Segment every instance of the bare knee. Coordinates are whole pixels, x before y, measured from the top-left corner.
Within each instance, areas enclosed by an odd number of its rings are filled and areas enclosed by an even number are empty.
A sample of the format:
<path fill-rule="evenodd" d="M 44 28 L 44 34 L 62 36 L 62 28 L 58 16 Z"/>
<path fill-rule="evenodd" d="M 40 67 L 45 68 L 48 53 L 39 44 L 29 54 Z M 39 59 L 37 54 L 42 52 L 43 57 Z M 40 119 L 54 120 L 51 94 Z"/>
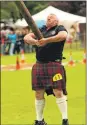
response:
<path fill-rule="evenodd" d="M 37 100 L 45 99 L 44 98 L 44 90 L 39 90 L 35 92 L 35 96 Z"/>
<path fill-rule="evenodd" d="M 61 98 L 63 95 L 63 91 L 62 90 L 54 89 L 53 90 L 54 94 L 56 97 L 57 98 Z"/>

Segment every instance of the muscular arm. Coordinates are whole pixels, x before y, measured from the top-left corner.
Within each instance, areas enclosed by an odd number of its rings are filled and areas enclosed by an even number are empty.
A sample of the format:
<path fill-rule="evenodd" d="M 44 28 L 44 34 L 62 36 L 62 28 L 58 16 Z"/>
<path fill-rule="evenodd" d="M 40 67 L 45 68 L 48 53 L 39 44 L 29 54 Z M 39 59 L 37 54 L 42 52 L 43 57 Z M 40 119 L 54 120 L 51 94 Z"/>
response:
<path fill-rule="evenodd" d="M 65 31 L 60 31 L 57 35 L 47 38 L 46 39 L 47 43 L 56 42 L 60 42 L 66 39 L 67 35 L 67 32 Z"/>
<path fill-rule="evenodd" d="M 56 42 L 60 42 L 66 39 L 67 37 L 67 32 L 65 31 L 61 31 L 56 35 L 51 37 L 45 38 L 41 38 L 43 39 L 39 40 L 39 46 L 43 46 L 48 43 Z"/>
<path fill-rule="evenodd" d="M 51 37 L 45 38 L 41 38 L 43 39 L 37 40 L 35 39 L 35 35 L 32 33 L 27 34 L 24 38 L 24 41 L 27 43 L 32 45 L 43 46 L 48 43 L 55 42 L 60 42 L 66 39 L 67 35 L 67 32 L 65 31 L 61 31 L 56 35 Z"/>

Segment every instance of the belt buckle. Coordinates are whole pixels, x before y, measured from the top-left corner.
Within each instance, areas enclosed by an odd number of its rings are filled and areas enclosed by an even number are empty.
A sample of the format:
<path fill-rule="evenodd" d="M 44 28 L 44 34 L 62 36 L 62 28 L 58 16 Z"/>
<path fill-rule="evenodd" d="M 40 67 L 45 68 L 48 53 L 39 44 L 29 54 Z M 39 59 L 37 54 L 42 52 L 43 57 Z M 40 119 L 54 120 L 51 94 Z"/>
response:
<path fill-rule="evenodd" d="M 54 61 L 59 62 L 62 61 L 58 59 Z"/>

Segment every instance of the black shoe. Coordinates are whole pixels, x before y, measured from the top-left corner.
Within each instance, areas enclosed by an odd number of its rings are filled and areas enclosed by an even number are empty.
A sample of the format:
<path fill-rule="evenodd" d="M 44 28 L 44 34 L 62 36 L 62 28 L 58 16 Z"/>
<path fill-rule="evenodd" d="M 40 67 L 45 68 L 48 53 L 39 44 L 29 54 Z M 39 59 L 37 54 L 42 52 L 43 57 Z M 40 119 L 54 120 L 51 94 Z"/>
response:
<path fill-rule="evenodd" d="M 68 119 L 63 119 L 62 124 L 63 125 L 69 125 Z"/>
<path fill-rule="evenodd" d="M 47 123 L 45 123 L 44 119 L 41 121 L 35 120 L 35 121 L 34 125 L 47 125 Z"/>

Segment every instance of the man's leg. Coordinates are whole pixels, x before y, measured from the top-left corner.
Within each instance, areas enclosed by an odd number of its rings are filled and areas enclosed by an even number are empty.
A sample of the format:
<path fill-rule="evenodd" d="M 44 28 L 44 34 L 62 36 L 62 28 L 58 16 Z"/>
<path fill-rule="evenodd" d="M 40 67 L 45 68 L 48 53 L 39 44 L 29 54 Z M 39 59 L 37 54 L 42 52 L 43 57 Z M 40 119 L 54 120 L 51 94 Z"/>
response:
<path fill-rule="evenodd" d="M 45 104 L 44 94 L 45 90 L 39 90 L 35 92 L 35 98 L 36 96 L 35 103 L 36 113 L 37 119 L 38 121 L 42 121 L 43 117 L 43 112 Z"/>
<path fill-rule="evenodd" d="M 66 96 L 63 95 L 63 91 L 56 89 L 53 90 L 53 91 L 56 97 L 56 102 L 59 108 L 62 115 L 63 122 L 64 121 L 67 123 L 62 125 L 68 125 L 68 121 L 67 108 L 67 101 Z"/>

